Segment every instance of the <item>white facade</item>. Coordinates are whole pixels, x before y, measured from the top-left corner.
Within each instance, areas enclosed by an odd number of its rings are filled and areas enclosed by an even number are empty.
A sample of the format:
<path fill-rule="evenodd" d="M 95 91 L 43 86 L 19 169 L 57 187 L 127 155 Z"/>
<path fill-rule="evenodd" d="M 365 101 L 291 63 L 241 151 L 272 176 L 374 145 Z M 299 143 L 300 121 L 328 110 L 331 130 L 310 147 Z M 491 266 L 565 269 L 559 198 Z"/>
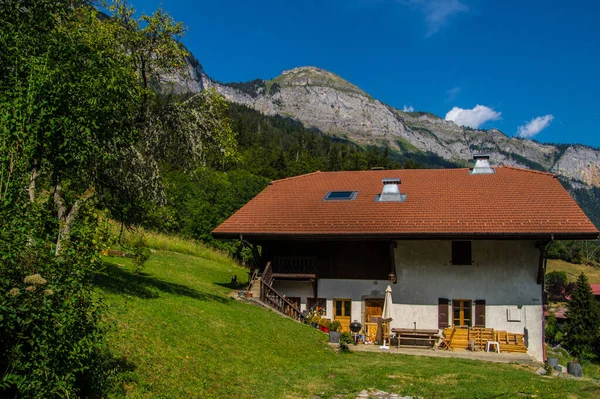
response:
<path fill-rule="evenodd" d="M 486 327 L 516 333 L 524 333 L 529 354 L 539 361 L 543 360 L 543 333 L 542 286 L 536 282 L 539 258 L 539 252 L 534 241 L 472 241 L 472 265 L 460 266 L 451 264 L 451 241 L 398 241 L 395 253 L 397 284 L 392 284 L 394 317 L 391 323 L 392 328 L 438 329 L 438 298 L 473 300 L 473 321 L 475 317 L 475 300 L 485 300 L 486 310 Z M 352 300 L 351 319 L 364 322 L 365 299 L 383 298 L 389 281 L 337 279 L 318 279 L 318 297 L 327 298 L 327 315 L 333 315 L 333 302 L 335 298 Z M 276 288 L 287 296 L 300 296 L 304 308 L 306 297 L 313 297 L 311 283 L 278 282 Z"/>
<path fill-rule="evenodd" d="M 283 294 L 287 297 L 299 297 L 300 299 L 301 306 L 299 310 L 303 311 L 307 309 L 307 298 L 314 298 L 313 283 L 301 281 L 303 282 L 281 280 L 273 282 L 273 287 L 279 292 Z M 326 313 L 329 315 L 330 313 Z"/>

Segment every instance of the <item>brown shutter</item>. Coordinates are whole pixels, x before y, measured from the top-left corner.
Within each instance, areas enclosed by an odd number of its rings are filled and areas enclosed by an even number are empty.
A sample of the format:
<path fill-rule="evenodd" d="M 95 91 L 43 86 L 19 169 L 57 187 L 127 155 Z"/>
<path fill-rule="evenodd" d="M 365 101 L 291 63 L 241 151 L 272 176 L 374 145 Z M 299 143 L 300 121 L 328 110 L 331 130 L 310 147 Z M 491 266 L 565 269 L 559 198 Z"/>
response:
<path fill-rule="evenodd" d="M 441 329 L 448 328 L 449 326 L 448 320 L 449 304 L 449 300 L 445 298 L 439 298 L 438 301 L 438 327 Z"/>
<path fill-rule="evenodd" d="M 485 300 L 476 300 L 475 303 L 475 311 L 476 319 L 475 326 L 485 328 L 486 323 L 485 308 Z"/>

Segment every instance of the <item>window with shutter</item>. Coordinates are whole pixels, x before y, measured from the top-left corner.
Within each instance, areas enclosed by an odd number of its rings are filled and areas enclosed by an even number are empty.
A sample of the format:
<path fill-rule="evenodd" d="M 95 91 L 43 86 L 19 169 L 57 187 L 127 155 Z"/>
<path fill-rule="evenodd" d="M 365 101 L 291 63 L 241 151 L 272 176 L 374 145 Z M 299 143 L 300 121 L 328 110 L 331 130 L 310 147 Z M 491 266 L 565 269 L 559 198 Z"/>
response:
<path fill-rule="evenodd" d="M 472 265 L 472 245 L 471 241 L 452 241 L 452 265 Z"/>

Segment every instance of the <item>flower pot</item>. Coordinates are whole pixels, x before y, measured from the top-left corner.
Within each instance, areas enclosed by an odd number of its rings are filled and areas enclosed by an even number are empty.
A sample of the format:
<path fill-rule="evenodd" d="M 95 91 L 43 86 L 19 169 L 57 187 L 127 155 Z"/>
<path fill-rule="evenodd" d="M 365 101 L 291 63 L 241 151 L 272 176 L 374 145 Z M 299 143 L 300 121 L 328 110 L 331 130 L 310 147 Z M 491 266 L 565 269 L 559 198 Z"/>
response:
<path fill-rule="evenodd" d="M 323 330 L 325 333 L 329 333 L 329 328 L 328 327 L 324 327 Z"/>
<path fill-rule="evenodd" d="M 322 331 L 323 331 L 324 327 L 321 325 L 319 325 L 319 330 Z"/>
<path fill-rule="evenodd" d="M 253 297 L 253 293 L 251 292 L 245 292 L 244 294 L 245 298 L 251 298 Z"/>
<path fill-rule="evenodd" d="M 554 367 L 558 366 L 558 358 L 556 357 L 548 357 L 547 359 L 547 363 L 550 367 L 554 368 Z"/>
<path fill-rule="evenodd" d="M 317 323 L 312 322 L 311 324 L 313 328 L 318 328 L 318 327 Z"/>
<path fill-rule="evenodd" d="M 581 365 L 573 362 L 568 362 L 567 365 L 567 372 L 572 375 L 576 377 L 582 377 L 582 369 Z"/>
<path fill-rule="evenodd" d="M 332 343 L 339 343 L 341 333 L 337 331 L 330 331 L 329 334 L 329 342 Z"/>

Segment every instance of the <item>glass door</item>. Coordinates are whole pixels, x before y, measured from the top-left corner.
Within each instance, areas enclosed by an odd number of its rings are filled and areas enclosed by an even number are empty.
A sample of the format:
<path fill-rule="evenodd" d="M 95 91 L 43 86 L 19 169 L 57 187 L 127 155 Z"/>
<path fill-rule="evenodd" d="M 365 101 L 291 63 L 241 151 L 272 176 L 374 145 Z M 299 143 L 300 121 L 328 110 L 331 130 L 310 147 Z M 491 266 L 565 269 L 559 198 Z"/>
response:
<path fill-rule="evenodd" d="M 340 321 L 342 332 L 351 332 L 349 327 L 351 320 L 351 305 L 352 303 L 350 299 L 334 299 L 334 320 Z"/>
<path fill-rule="evenodd" d="M 464 326 L 472 326 L 472 300 L 461 300 L 453 300 L 453 324 L 455 327 Z"/>

